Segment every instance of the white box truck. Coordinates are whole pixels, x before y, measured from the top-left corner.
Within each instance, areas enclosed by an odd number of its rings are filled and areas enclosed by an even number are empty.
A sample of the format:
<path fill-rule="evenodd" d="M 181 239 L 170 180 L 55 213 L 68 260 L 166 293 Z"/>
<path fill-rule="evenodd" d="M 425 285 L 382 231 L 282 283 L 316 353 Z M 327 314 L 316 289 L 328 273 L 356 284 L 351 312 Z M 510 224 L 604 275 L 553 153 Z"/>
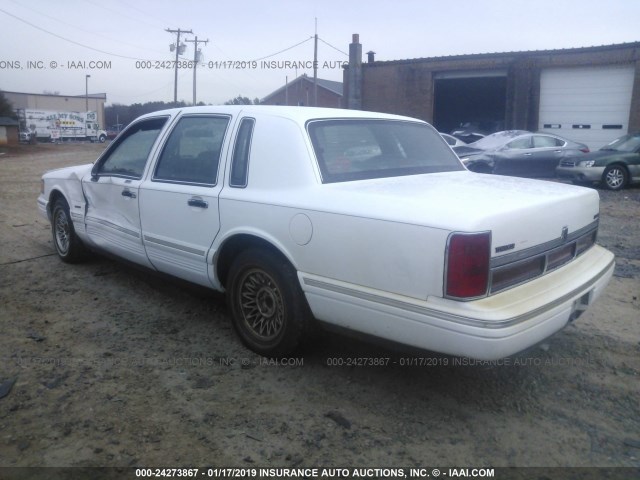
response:
<path fill-rule="evenodd" d="M 42 141 L 83 140 L 88 140 L 92 142 L 105 142 L 107 138 L 107 132 L 99 128 L 96 111 L 78 112 L 64 112 L 29 109 L 18 109 L 18 114 L 20 125 L 20 131 L 30 138 L 35 137 Z"/>

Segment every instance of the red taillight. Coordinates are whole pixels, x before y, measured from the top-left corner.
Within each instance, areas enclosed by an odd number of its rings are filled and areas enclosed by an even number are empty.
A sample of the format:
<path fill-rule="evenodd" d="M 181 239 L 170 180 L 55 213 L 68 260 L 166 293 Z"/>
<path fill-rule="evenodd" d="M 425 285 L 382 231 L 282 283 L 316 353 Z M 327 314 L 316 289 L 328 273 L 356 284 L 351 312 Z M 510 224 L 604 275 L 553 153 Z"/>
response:
<path fill-rule="evenodd" d="M 580 151 L 584 153 L 589 153 L 590 151 L 588 147 L 584 147 L 586 148 L 581 148 Z"/>
<path fill-rule="evenodd" d="M 487 292 L 489 273 L 491 236 L 490 232 L 469 234 L 455 233 L 450 236 L 448 246 L 446 278 L 446 295 L 451 297 L 464 298 L 470 298 L 484 296 Z"/>

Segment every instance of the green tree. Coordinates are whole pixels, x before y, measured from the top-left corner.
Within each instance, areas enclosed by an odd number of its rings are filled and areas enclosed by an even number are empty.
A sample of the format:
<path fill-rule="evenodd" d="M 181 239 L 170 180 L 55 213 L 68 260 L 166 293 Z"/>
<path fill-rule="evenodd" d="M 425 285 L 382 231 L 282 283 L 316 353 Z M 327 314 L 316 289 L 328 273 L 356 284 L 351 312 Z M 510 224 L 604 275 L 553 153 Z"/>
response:
<path fill-rule="evenodd" d="M 238 96 L 232 99 L 225 102 L 224 104 L 227 105 L 258 105 L 260 102 L 258 98 L 251 100 L 248 97 L 244 97 L 240 95 L 238 95 Z"/>
<path fill-rule="evenodd" d="M 0 116 L 5 117 L 16 118 L 16 114 L 14 110 L 13 105 L 8 101 L 4 95 L 4 93 L 0 91 Z"/>
<path fill-rule="evenodd" d="M 118 124 L 126 126 L 138 117 L 145 114 L 161 110 L 179 107 L 185 107 L 186 103 L 182 101 L 176 103 L 172 102 L 154 101 L 143 104 L 137 103 L 130 105 L 114 104 L 105 107 L 105 117 L 106 127 Z"/>

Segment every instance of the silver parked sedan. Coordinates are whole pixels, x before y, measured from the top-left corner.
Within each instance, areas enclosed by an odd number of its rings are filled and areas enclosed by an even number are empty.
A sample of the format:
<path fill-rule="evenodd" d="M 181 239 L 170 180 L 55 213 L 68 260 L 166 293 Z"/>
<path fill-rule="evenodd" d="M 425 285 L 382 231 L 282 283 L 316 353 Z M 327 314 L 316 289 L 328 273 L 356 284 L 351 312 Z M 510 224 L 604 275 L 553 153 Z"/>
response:
<path fill-rule="evenodd" d="M 554 177 L 556 168 L 562 160 L 572 157 L 577 157 L 589 152 L 588 148 L 585 144 L 574 142 L 556 135 L 540 132 L 536 133 L 520 130 L 510 130 L 492 134 L 466 146 L 453 148 L 469 170 L 481 173 L 534 177 Z"/>

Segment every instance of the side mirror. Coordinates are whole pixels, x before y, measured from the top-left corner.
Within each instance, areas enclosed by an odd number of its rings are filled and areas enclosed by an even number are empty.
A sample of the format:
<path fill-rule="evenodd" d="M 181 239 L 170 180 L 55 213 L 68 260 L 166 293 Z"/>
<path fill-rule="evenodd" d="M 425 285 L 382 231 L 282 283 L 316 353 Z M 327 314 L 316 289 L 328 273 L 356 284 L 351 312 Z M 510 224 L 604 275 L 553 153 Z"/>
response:
<path fill-rule="evenodd" d="M 93 166 L 90 174 L 92 183 L 93 182 L 97 182 L 99 178 L 98 168 L 98 164 L 96 162 Z"/>

